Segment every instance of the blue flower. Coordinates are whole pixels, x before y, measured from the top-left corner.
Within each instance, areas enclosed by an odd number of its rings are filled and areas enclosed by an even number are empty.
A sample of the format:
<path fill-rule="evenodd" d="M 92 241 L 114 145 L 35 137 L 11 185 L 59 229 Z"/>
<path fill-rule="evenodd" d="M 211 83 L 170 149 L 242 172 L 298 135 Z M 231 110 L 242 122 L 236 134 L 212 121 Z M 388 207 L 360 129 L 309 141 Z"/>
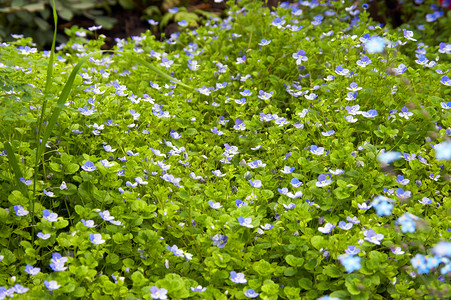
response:
<path fill-rule="evenodd" d="M 326 223 L 324 227 L 319 227 L 318 229 L 321 233 L 326 234 L 331 232 L 331 231 L 337 226 L 330 223 Z"/>
<path fill-rule="evenodd" d="M 345 251 L 347 254 L 351 255 L 355 255 L 359 253 L 360 251 L 360 249 L 352 245 L 350 247 L 349 245 Z"/>
<path fill-rule="evenodd" d="M 322 147 L 318 147 L 315 145 L 311 145 L 310 147 L 310 151 L 312 154 L 319 155 L 323 155 L 324 153 L 324 148 Z"/>
<path fill-rule="evenodd" d="M 232 127 L 236 130 L 241 130 L 241 131 L 246 129 L 246 125 L 243 122 L 243 120 L 238 118 L 238 119 L 235 120 L 235 125 Z"/>
<path fill-rule="evenodd" d="M 326 174 L 322 174 L 318 176 L 318 180 L 315 185 L 318 187 L 323 187 L 327 186 L 332 183 L 333 180 L 329 177 L 330 176 Z"/>
<path fill-rule="evenodd" d="M 224 248 L 226 243 L 227 243 L 228 239 L 228 237 L 220 234 L 216 234 L 216 235 L 212 237 L 213 242 L 213 246 L 215 246 L 219 248 Z"/>
<path fill-rule="evenodd" d="M 55 213 L 53 213 L 46 209 L 44 209 L 43 212 L 43 218 L 50 222 L 56 222 L 58 217 L 59 216 Z"/>
<path fill-rule="evenodd" d="M 235 203 L 238 208 L 244 206 L 248 205 L 248 203 L 243 201 L 239 199 L 238 198 L 235 202 Z"/>
<path fill-rule="evenodd" d="M 378 215 L 379 216 L 389 216 L 392 214 L 393 206 L 390 202 L 394 201 L 384 196 L 378 196 L 374 198 L 375 199 L 371 202 L 371 206 L 375 208 Z"/>
<path fill-rule="evenodd" d="M 102 239 L 102 235 L 100 234 L 89 234 L 89 236 L 91 243 L 96 244 L 94 245 L 99 245 L 105 243 L 105 240 Z"/>
<path fill-rule="evenodd" d="M 222 205 L 218 202 L 214 202 L 210 200 L 209 199 L 208 203 L 210 207 L 214 209 L 218 209 L 222 207 Z"/>
<path fill-rule="evenodd" d="M 381 37 L 376 36 L 371 38 L 364 44 L 366 49 L 369 53 L 379 53 L 383 52 L 386 44 L 385 39 Z"/>
<path fill-rule="evenodd" d="M 346 254 L 338 256 L 338 258 L 340 262 L 345 268 L 346 272 L 350 273 L 359 270 L 361 267 L 361 258 L 358 256 L 356 256 Z"/>
<path fill-rule="evenodd" d="M 58 284 L 57 281 L 53 280 L 50 281 L 44 280 L 44 282 L 43 282 L 45 286 L 48 290 L 55 290 L 60 288 L 62 286 Z"/>
<path fill-rule="evenodd" d="M 300 180 L 296 178 L 292 178 L 290 182 L 290 184 L 294 187 L 298 187 L 303 184 L 301 180 L 300 182 Z"/>
<path fill-rule="evenodd" d="M 335 72 L 340 75 L 344 76 L 348 75 L 349 71 L 349 69 L 345 69 L 339 65 L 336 68 Z"/>
<path fill-rule="evenodd" d="M 338 223 L 338 227 L 344 230 L 348 230 L 352 228 L 353 227 L 353 223 L 346 223 L 345 221 L 341 221 Z"/>
<path fill-rule="evenodd" d="M 32 184 L 32 180 L 26 180 L 25 178 L 21 177 L 20 176 L 20 181 L 26 185 L 31 185 Z"/>
<path fill-rule="evenodd" d="M 450 86 L 451 86 L 451 79 L 447 76 L 445 75 L 441 78 L 440 83 L 442 83 L 443 85 Z"/>
<path fill-rule="evenodd" d="M 182 27 L 187 27 L 189 25 L 187 21 L 186 20 L 181 20 L 183 21 L 179 21 L 177 24 Z"/>
<path fill-rule="evenodd" d="M 364 112 L 360 113 L 363 114 L 361 115 L 368 118 L 372 118 L 377 116 L 377 111 L 374 109 L 369 110 L 368 112 Z"/>
<path fill-rule="evenodd" d="M 263 46 L 269 45 L 271 42 L 271 40 L 261 39 L 261 40 L 258 44 L 258 45 Z"/>
<path fill-rule="evenodd" d="M 189 288 L 194 292 L 197 292 L 201 293 L 206 291 L 207 288 L 205 287 L 200 286 L 202 285 L 198 285 L 196 288 L 192 287 Z"/>
<path fill-rule="evenodd" d="M 244 295 L 249 298 L 255 298 L 259 296 L 259 293 L 256 292 L 252 289 L 248 289 L 245 293 L 244 291 Z"/>
<path fill-rule="evenodd" d="M 230 274 L 230 280 L 235 283 L 239 283 L 243 284 L 247 282 L 246 278 L 245 280 L 245 275 L 242 273 L 236 273 L 235 271 L 231 271 Z"/>
<path fill-rule="evenodd" d="M 252 218 L 244 218 L 240 216 L 239 218 L 238 216 L 238 221 L 240 225 L 246 227 L 251 228 L 255 227 L 251 224 L 252 222 Z"/>
<path fill-rule="evenodd" d="M 94 163 L 90 161 L 87 161 L 81 168 L 86 171 L 90 172 L 96 170 L 97 168 L 95 165 L 94 167 Z"/>
<path fill-rule="evenodd" d="M 401 175 L 399 175 L 396 177 L 396 181 L 400 184 L 403 185 L 407 185 L 410 181 L 409 179 L 405 178 Z"/>
<path fill-rule="evenodd" d="M 36 267 L 35 269 L 32 265 L 27 264 L 25 268 L 25 272 L 29 274 L 30 275 L 36 275 L 40 272 L 40 268 Z"/>
<path fill-rule="evenodd" d="M 167 299 L 167 290 L 163 288 L 160 289 L 155 286 L 152 286 L 150 289 L 151 295 L 150 295 L 152 299 L 160 299 L 162 300 Z"/>
<path fill-rule="evenodd" d="M 280 171 L 285 174 L 289 174 L 293 172 L 295 169 L 295 167 L 284 166 L 284 168 Z"/>
<path fill-rule="evenodd" d="M 85 226 L 89 228 L 94 228 L 96 226 L 93 220 L 89 220 L 85 221 L 84 219 L 81 219 L 81 221 L 83 224 Z"/>
<path fill-rule="evenodd" d="M 58 253 L 53 253 L 52 256 L 51 263 L 49 264 L 50 268 L 54 271 L 63 271 L 67 269 L 67 268 L 64 264 L 68 259 L 67 257 L 63 257 Z"/>
<path fill-rule="evenodd" d="M 249 180 L 250 185 L 255 188 L 259 188 L 262 187 L 262 183 L 261 180 L 253 180 L 255 181 Z"/>
<path fill-rule="evenodd" d="M 25 287 L 24 287 L 21 285 L 19 284 L 18 284 L 14 285 L 14 287 L 15 293 L 19 294 L 23 294 L 27 292 L 30 289 Z"/>
<path fill-rule="evenodd" d="M 39 232 L 38 234 L 37 232 L 37 237 L 39 237 L 41 239 L 46 240 L 51 237 L 51 234 L 45 234 L 41 232 Z"/>
<path fill-rule="evenodd" d="M 376 234 L 374 230 L 370 230 L 366 231 L 366 229 L 363 233 L 365 237 L 365 241 L 366 240 L 377 245 L 380 245 L 380 241 L 384 238 L 384 235 L 382 234 Z"/>
<path fill-rule="evenodd" d="M 14 205 L 14 207 L 13 207 L 15 212 L 17 216 L 21 217 L 29 214 L 29 211 L 25 210 L 23 206 L 21 205 Z"/>

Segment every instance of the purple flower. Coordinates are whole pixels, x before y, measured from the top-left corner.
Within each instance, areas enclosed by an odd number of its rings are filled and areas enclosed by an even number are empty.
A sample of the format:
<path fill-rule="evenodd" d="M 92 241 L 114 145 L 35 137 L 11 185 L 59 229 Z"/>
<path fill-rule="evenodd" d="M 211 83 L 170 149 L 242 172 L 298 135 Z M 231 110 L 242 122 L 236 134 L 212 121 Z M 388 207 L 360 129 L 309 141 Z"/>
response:
<path fill-rule="evenodd" d="M 85 221 L 84 219 L 81 219 L 81 221 L 83 224 L 85 226 L 89 228 L 94 228 L 96 226 L 93 220 L 89 220 Z"/>
<path fill-rule="evenodd" d="M 340 75 L 344 75 L 342 76 L 348 75 L 349 71 L 349 69 L 345 69 L 339 65 L 336 68 L 335 72 Z"/>

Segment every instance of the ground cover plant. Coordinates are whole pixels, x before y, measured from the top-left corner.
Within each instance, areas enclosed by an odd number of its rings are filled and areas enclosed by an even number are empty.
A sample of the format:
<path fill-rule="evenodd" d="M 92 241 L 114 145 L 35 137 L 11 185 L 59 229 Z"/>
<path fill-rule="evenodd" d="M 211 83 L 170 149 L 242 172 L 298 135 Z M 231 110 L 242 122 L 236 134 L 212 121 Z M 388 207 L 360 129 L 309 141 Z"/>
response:
<path fill-rule="evenodd" d="M 22 299 L 63 299 L 72 298 L 117 299 L 441 299 L 450 297 L 451 243 L 449 181 L 451 150 L 450 87 L 451 41 L 432 38 L 446 14 L 438 5 L 424 5 L 424 24 L 406 25 L 398 29 L 383 28 L 369 19 L 366 3 L 321 2 L 282 3 L 273 13 L 257 1 L 230 2 L 226 20 L 212 19 L 200 28 L 188 28 L 187 22 L 179 21 L 182 32 L 161 43 L 149 33 L 118 42 L 114 52 L 99 52 L 103 38 L 85 39 L 97 30 L 74 28 L 69 43 L 57 46 L 58 53 L 37 51 L 29 38 L 0 44 L 0 135 L 0 299 L 11 297 Z"/>

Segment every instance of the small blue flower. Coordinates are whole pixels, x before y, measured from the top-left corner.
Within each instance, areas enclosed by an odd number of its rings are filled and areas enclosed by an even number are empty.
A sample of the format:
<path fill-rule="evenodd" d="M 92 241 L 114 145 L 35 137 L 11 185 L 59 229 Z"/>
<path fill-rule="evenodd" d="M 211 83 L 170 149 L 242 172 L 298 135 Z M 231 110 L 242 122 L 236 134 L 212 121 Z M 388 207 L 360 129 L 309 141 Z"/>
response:
<path fill-rule="evenodd" d="M 235 271 L 231 271 L 230 274 L 230 280 L 235 283 L 239 283 L 243 284 L 247 282 L 246 278 L 245 280 L 245 275 L 242 273 L 236 273 Z"/>
<path fill-rule="evenodd" d="M 183 21 L 179 21 L 177 24 L 182 27 L 187 27 L 189 25 L 187 21 L 186 20 L 181 20 Z"/>
<path fill-rule="evenodd" d="M 51 237 L 51 234 L 45 234 L 41 232 L 39 232 L 38 234 L 37 232 L 37 237 L 41 239 L 46 240 Z"/>
<path fill-rule="evenodd" d="M 29 214 L 29 211 L 25 210 L 23 206 L 21 205 L 14 205 L 14 207 L 13 207 L 17 216 L 21 217 Z"/>
<path fill-rule="evenodd" d="M 341 221 L 338 223 L 338 227 L 344 230 L 348 230 L 352 228 L 353 227 L 353 223 L 346 223 L 345 221 Z"/>
<path fill-rule="evenodd" d="M 53 280 L 50 281 L 44 280 L 44 282 L 43 282 L 45 286 L 48 290 L 55 290 L 60 288 L 62 286 L 58 284 L 57 281 Z"/>
<path fill-rule="evenodd" d="M 348 75 L 349 71 L 349 69 L 345 69 L 339 65 L 336 68 L 335 72 L 339 75 L 345 76 Z"/>
<path fill-rule="evenodd" d="M 151 295 L 150 295 L 152 299 L 160 299 L 162 300 L 167 299 L 167 290 L 163 288 L 160 289 L 155 286 L 152 286 L 150 289 Z"/>
<path fill-rule="evenodd" d="M 43 218 L 50 222 L 56 222 L 58 217 L 59 216 L 55 213 L 53 213 L 46 209 L 44 209 L 43 212 Z"/>
<path fill-rule="evenodd" d="M 207 288 L 205 287 L 200 286 L 202 285 L 198 285 L 196 288 L 192 287 L 189 288 L 194 292 L 197 292 L 201 293 L 206 291 Z"/>
<path fill-rule="evenodd" d="M 96 170 L 97 168 L 95 165 L 94 167 L 94 163 L 90 161 L 87 161 L 81 168 L 86 171 L 90 172 Z"/>
<path fill-rule="evenodd" d="M 91 243 L 96 244 L 94 245 L 99 245 L 105 243 L 105 240 L 102 239 L 102 235 L 100 234 L 89 234 L 89 236 Z"/>
<path fill-rule="evenodd" d="M 25 272 L 29 274 L 30 275 L 36 275 L 40 272 L 40 268 L 36 267 L 35 269 L 32 265 L 27 264 L 25 268 Z"/>
<path fill-rule="evenodd" d="M 252 218 L 244 218 L 240 216 L 239 218 L 238 216 L 238 221 L 240 225 L 246 227 L 251 228 L 255 227 L 251 224 L 252 222 Z"/>
<path fill-rule="evenodd" d="M 318 187 L 323 187 L 327 186 L 332 183 L 333 180 L 331 179 L 329 175 L 325 174 L 322 174 L 318 176 L 318 180 L 315 185 Z"/>
<path fill-rule="evenodd" d="M 213 242 L 213 246 L 215 246 L 219 248 L 224 248 L 226 243 L 227 243 L 228 239 L 228 237 L 220 234 L 216 234 L 216 235 L 212 237 Z"/>
<path fill-rule="evenodd" d="M 349 245 L 345 251 L 347 254 L 351 255 L 355 255 L 359 253 L 360 251 L 360 249 L 352 245 L 350 247 Z"/>
<path fill-rule="evenodd" d="M 244 206 L 248 205 L 248 203 L 243 201 L 239 199 L 238 198 L 235 202 L 235 203 L 238 208 Z"/>
<path fill-rule="evenodd" d="M 262 187 L 262 183 L 261 180 L 253 180 L 255 181 L 249 180 L 250 185 L 255 188 L 259 188 Z"/>
<path fill-rule="evenodd" d="M 214 209 L 218 209 L 222 207 L 222 205 L 218 202 L 214 202 L 210 200 L 209 199 L 208 203 L 210 207 Z"/>
<path fill-rule="evenodd" d="M 326 223 L 324 227 L 319 227 L 318 229 L 321 233 L 326 234 L 331 232 L 331 231 L 337 226 L 330 223 Z"/>
<path fill-rule="evenodd" d="M 256 292 L 252 289 L 248 289 L 245 293 L 244 291 L 244 295 L 249 298 L 255 298 L 259 296 L 259 293 Z"/>
<path fill-rule="evenodd" d="M 21 177 L 20 176 L 20 181 L 26 185 L 31 185 L 32 184 L 32 180 L 26 180 L 25 178 Z"/>
<path fill-rule="evenodd" d="M 443 85 L 450 86 L 451 86 L 451 79 L 447 76 L 445 75 L 441 78 L 440 83 L 442 83 Z"/>
<path fill-rule="evenodd" d="M 258 44 L 261 46 L 265 46 L 270 44 L 271 42 L 271 40 L 262 39 Z"/>

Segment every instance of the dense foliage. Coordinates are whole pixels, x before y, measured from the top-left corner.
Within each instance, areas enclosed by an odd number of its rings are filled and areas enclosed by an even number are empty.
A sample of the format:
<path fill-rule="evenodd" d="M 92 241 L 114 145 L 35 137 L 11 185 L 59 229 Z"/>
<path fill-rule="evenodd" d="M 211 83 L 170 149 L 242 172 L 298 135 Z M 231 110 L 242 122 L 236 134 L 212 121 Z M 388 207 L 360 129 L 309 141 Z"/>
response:
<path fill-rule="evenodd" d="M 149 33 L 118 42 L 114 53 L 99 52 L 103 36 L 88 41 L 94 33 L 85 29 L 73 28 L 69 42 L 58 47 L 52 73 L 46 73 L 51 52 L 38 52 L 29 38 L 0 44 L 0 299 L 11 296 L 26 299 L 61 299 L 82 297 L 96 299 L 247 299 L 440 299 L 450 295 L 451 244 L 450 211 L 451 108 L 450 69 L 451 43 L 442 26 L 446 13 L 437 6 L 424 6 L 425 21 L 395 30 L 381 27 L 369 19 L 366 4 L 308 2 L 284 3 L 272 13 L 259 2 L 244 0 L 237 5 L 231 2 L 226 20 L 213 18 L 194 31 L 185 20 L 178 23 L 183 32 L 161 43 Z M 173 78 L 153 69 L 155 65 Z"/>

